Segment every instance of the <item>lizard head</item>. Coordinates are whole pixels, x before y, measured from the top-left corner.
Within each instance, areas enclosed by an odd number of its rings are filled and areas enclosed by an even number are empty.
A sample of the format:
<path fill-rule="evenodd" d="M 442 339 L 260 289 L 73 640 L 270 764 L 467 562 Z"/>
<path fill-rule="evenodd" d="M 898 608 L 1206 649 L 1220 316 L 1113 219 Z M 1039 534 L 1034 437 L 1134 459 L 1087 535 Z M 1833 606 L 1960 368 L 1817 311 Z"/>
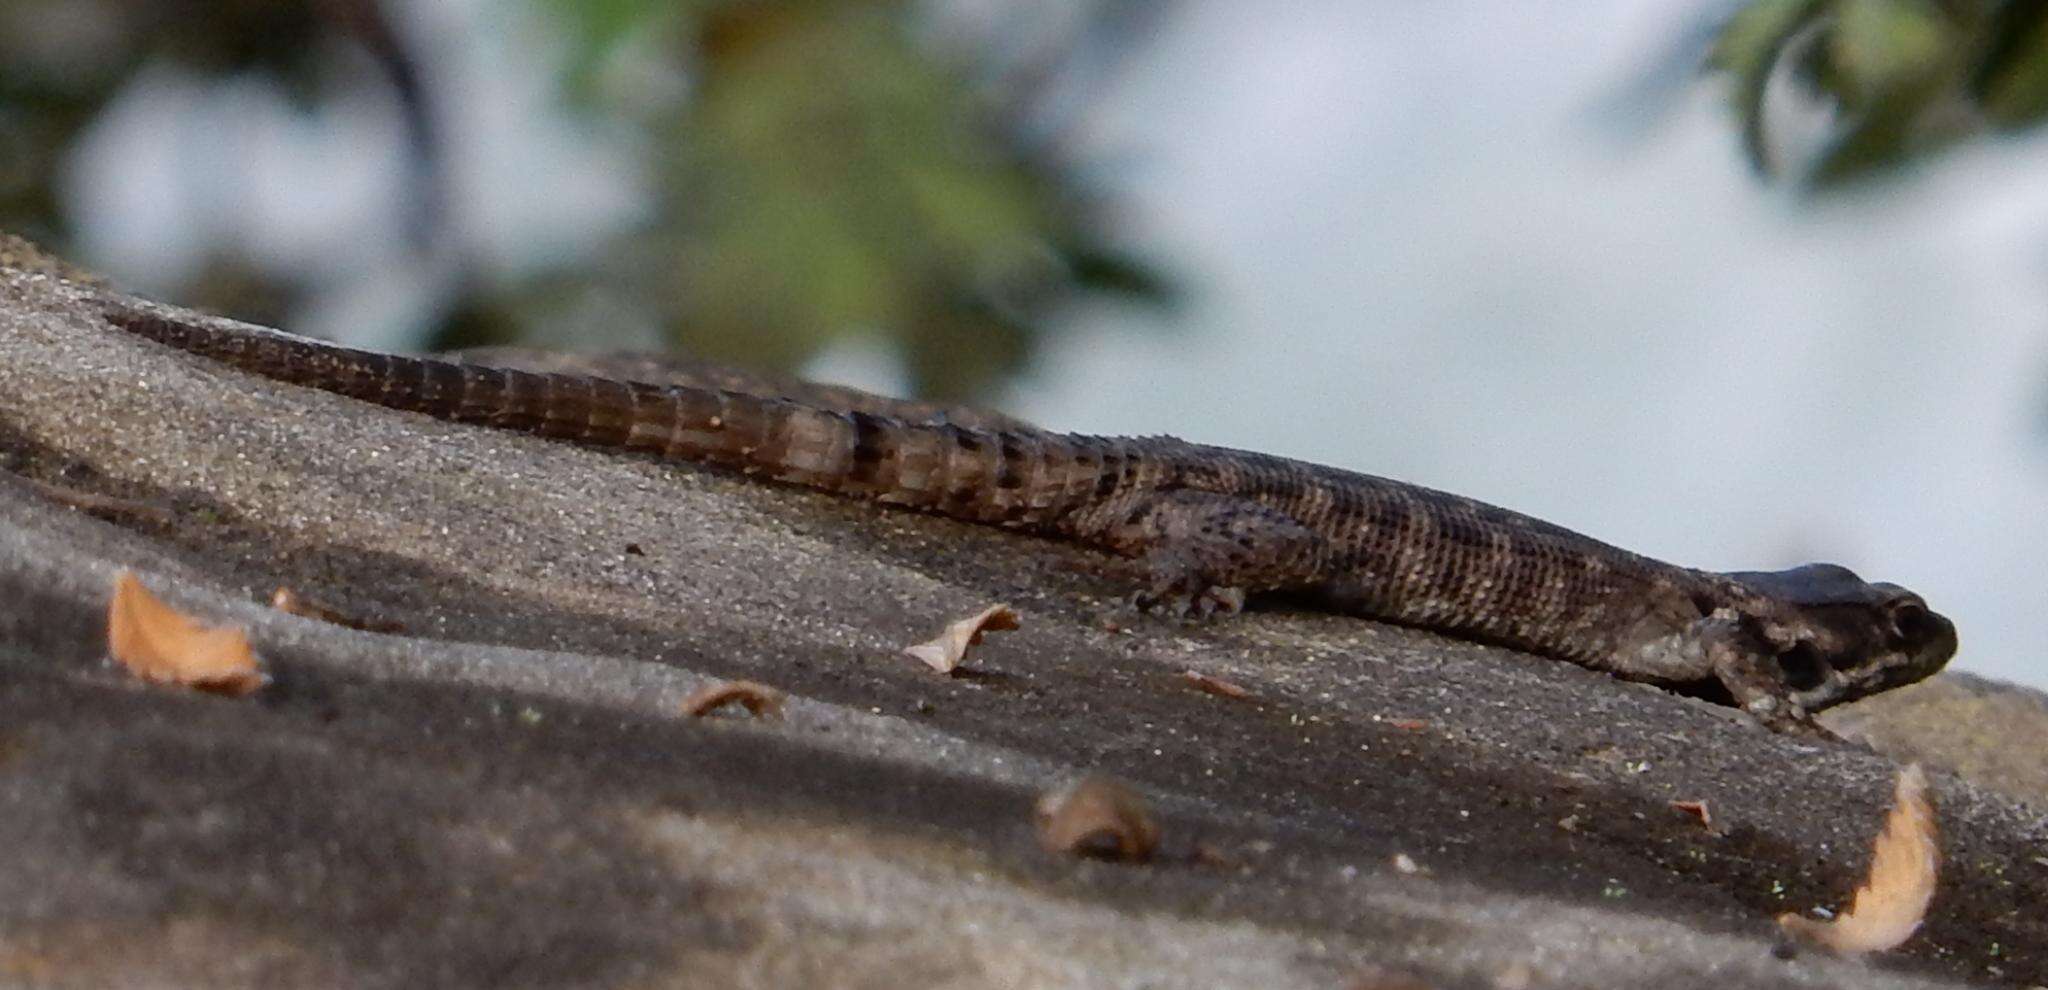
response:
<path fill-rule="evenodd" d="M 1958 648 L 1954 623 L 1928 608 L 1922 597 L 1895 584 L 1864 581 L 1847 568 L 1830 564 L 1810 564 L 1782 571 L 1733 573 L 1726 575 L 1751 597 L 1743 611 L 1757 623 L 1757 632 L 1775 652 L 1789 697 L 1806 711 L 1814 711 L 1924 679 L 1942 669 Z"/>

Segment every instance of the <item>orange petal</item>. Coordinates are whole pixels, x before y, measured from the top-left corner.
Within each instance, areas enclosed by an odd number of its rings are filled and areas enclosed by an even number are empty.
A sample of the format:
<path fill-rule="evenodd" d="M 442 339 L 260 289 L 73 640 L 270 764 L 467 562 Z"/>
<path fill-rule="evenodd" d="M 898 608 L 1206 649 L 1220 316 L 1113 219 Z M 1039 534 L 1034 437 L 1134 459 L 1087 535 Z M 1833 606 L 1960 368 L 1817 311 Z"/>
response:
<path fill-rule="evenodd" d="M 1855 892 L 1849 908 L 1831 923 L 1795 914 L 1782 915 L 1778 920 L 1785 929 L 1841 953 L 1856 954 L 1890 950 L 1905 942 L 1922 922 L 1937 886 L 1940 854 L 1937 825 L 1924 772 L 1916 763 L 1901 770 L 1896 780 L 1894 804 L 1882 833 L 1876 839 L 1866 882 Z"/>
<path fill-rule="evenodd" d="M 153 682 L 171 683 L 230 694 L 246 694 L 263 686 L 269 679 L 262 673 L 245 634 L 238 628 L 207 628 L 153 596 L 131 572 L 124 570 L 117 575 L 109 612 L 108 631 L 111 654 L 137 676 Z"/>

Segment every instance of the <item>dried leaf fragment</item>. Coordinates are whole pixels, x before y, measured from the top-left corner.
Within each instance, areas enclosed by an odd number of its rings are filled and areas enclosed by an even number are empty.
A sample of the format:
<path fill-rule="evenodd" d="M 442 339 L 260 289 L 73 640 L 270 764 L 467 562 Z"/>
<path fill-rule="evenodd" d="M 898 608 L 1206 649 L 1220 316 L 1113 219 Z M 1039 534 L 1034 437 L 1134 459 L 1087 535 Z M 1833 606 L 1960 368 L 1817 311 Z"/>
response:
<path fill-rule="evenodd" d="M 1157 847 L 1159 831 L 1143 798 L 1129 788 L 1106 777 L 1092 774 L 1042 795 L 1035 812 L 1040 841 L 1050 852 L 1105 859 L 1139 862 L 1149 859 Z"/>
<path fill-rule="evenodd" d="M 1201 673 L 1193 670 L 1187 670 L 1182 673 L 1184 678 L 1197 689 L 1209 694 L 1234 699 L 1248 699 L 1252 696 L 1249 690 L 1233 682 Z"/>
<path fill-rule="evenodd" d="M 769 718 L 780 716 L 784 696 L 782 692 L 770 686 L 750 681 L 732 681 L 707 686 L 692 693 L 681 704 L 682 714 L 691 717 L 702 717 L 727 704 L 736 703 L 745 708 L 749 714 L 757 718 Z"/>
<path fill-rule="evenodd" d="M 1901 769 L 1896 780 L 1894 802 L 1881 834 L 1876 838 L 1867 878 L 1854 894 L 1848 908 L 1830 922 L 1789 912 L 1777 918 L 1785 931 L 1841 953 L 1858 954 L 1890 950 L 1905 942 L 1921 924 L 1936 888 L 1940 855 L 1937 824 L 1924 772 L 1917 763 Z"/>
<path fill-rule="evenodd" d="M 1711 831 L 1714 825 L 1708 806 L 1704 801 L 1692 800 L 1673 800 L 1668 805 L 1675 810 L 1695 817 L 1701 825 Z"/>
<path fill-rule="evenodd" d="M 995 604 L 970 617 L 949 624 L 938 638 L 905 648 L 904 653 L 925 663 L 940 673 L 950 673 L 961 665 L 969 648 L 980 643 L 985 632 L 1011 630 L 1021 627 L 1017 613 L 1006 604 Z"/>
<path fill-rule="evenodd" d="M 253 692 L 268 683 L 242 629 L 206 627 L 164 603 L 145 588 L 132 572 L 124 570 L 116 576 L 108 623 L 110 654 L 136 675 L 148 681 L 179 684 L 203 690 L 238 695 Z"/>

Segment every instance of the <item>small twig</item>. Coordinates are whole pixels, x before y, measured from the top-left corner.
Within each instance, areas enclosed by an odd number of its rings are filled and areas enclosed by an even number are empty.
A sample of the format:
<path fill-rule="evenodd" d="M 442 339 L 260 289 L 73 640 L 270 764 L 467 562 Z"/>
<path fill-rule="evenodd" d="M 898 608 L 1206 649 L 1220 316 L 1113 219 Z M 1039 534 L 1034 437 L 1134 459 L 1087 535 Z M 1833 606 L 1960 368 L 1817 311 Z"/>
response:
<path fill-rule="evenodd" d="M 79 490 L 35 479 L 23 479 L 46 498 L 85 513 L 100 517 L 140 519 L 160 525 L 168 525 L 172 520 L 171 514 L 162 508 L 146 502 Z"/>

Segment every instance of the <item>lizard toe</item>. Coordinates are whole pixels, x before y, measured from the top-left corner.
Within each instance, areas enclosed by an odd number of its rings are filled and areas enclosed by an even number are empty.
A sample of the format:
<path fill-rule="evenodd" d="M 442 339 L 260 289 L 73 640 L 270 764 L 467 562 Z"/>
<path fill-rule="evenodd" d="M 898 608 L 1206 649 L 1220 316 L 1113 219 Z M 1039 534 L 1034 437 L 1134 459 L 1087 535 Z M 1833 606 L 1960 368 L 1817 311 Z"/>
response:
<path fill-rule="evenodd" d="M 1203 620 L 1235 614 L 1243 610 L 1247 592 L 1237 587 L 1190 586 L 1188 582 L 1169 582 L 1134 593 L 1129 602 L 1139 611 L 1173 618 Z"/>
<path fill-rule="evenodd" d="M 1246 599 L 1245 589 L 1234 587 L 1208 587 L 1194 597 L 1194 608 L 1201 617 L 1225 616 L 1237 614 L 1243 610 Z"/>

